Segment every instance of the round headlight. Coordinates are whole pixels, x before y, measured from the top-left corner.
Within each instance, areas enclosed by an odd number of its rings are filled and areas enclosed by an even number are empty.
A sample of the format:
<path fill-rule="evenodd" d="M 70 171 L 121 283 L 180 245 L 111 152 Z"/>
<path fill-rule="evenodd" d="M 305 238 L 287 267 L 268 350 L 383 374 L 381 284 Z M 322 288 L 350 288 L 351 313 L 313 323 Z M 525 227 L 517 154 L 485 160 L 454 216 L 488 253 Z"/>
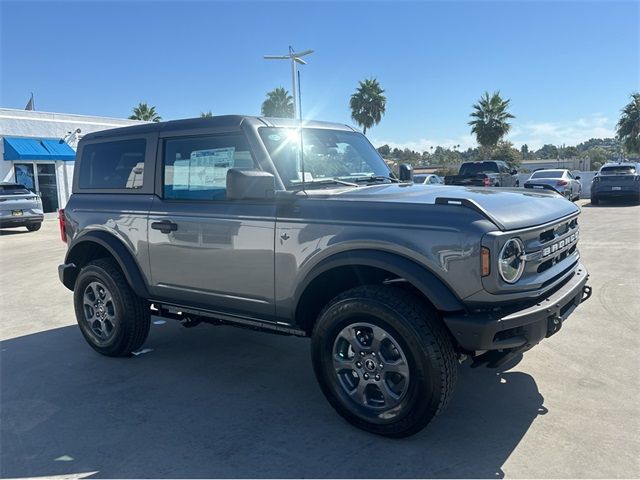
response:
<path fill-rule="evenodd" d="M 525 253 L 524 245 L 521 240 L 517 238 L 514 238 L 507 241 L 500 251 L 498 268 L 500 275 L 505 282 L 510 283 L 515 283 L 521 276 L 524 270 L 525 262 L 522 257 Z"/>

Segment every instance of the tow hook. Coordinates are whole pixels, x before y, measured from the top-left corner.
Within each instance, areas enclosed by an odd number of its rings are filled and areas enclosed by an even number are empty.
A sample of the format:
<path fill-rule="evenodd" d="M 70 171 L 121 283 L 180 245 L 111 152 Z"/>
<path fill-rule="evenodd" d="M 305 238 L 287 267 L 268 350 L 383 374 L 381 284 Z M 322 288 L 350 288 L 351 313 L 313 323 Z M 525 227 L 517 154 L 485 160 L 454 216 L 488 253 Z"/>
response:
<path fill-rule="evenodd" d="M 549 318 L 547 324 L 547 331 L 546 338 L 548 338 L 552 335 L 556 333 L 561 329 L 563 322 L 563 317 L 559 316 L 554 316 Z"/>
<path fill-rule="evenodd" d="M 591 297 L 592 293 L 592 287 L 587 285 L 586 284 L 583 288 L 581 303 L 587 300 Z"/>

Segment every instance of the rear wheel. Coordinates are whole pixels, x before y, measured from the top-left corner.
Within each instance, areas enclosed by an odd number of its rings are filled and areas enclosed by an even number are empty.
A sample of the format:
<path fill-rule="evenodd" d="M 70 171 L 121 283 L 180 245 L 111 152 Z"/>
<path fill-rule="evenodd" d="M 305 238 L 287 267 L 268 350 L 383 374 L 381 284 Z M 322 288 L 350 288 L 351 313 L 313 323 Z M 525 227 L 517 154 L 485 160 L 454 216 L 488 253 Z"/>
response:
<path fill-rule="evenodd" d="M 127 356 L 140 348 L 146 339 L 150 328 L 150 313 L 147 302 L 135 295 L 115 261 L 111 259 L 99 259 L 91 262 L 83 268 L 77 278 L 74 290 L 74 304 L 77 321 L 83 335 L 91 347 L 103 355 L 112 356 Z"/>
<path fill-rule="evenodd" d="M 444 327 L 426 305 L 402 290 L 385 286 L 374 285 L 354 288 L 333 299 L 320 315 L 312 336 L 312 357 L 315 373 L 324 394 L 338 413 L 355 426 L 370 432 L 391 437 L 405 437 L 420 431 L 442 410 L 451 397 L 457 377 L 457 364 L 453 345 Z"/>
<path fill-rule="evenodd" d="M 37 223 L 35 224 L 31 224 L 26 226 L 27 230 L 30 231 L 36 231 L 40 229 L 41 227 L 41 223 Z"/>

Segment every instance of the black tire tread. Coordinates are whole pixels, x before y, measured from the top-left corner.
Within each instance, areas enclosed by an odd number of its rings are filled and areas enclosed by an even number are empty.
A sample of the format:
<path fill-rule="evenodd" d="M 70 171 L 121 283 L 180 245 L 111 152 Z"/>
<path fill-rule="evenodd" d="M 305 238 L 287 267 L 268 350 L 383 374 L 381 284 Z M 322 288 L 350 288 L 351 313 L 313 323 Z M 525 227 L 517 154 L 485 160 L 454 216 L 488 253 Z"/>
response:
<path fill-rule="evenodd" d="M 127 320 L 127 333 L 125 339 L 116 349 L 109 351 L 105 351 L 97 347 L 89 342 L 92 347 L 104 355 L 117 357 L 122 356 L 129 356 L 143 345 L 149 333 L 151 320 L 147 302 L 136 295 L 131 288 L 115 260 L 110 258 L 99 258 L 88 263 L 84 268 L 92 266 L 102 270 L 110 277 L 118 289 L 118 293 L 123 304 L 125 314 L 129 317 Z"/>
<path fill-rule="evenodd" d="M 383 431 L 374 432 L 385 436 L 398 438 L 412 435 L 421 430 L 431 419 L 437 415 L 447 406 L 454 392 L 458 374 L 457 356 L 449 333 L 441 321 L 436 317 L 435 310 L 425 302 L 401 289 L 385 285 L 366 285 L 351 289 L 337 296 L 324 307 L 318 318 L 322 318 L 325 312 L 334 305 L 348 299 L 359 298 L 365 301 L 381 304 L 393 310 L 410 323 L 417 334 L 426 353 L 432 355 L 434 359 L 441 368 L 440 389 L 440 397 L 436 407 L 423 423 L 414 423 L 411 418 L 406 418 L 388 426 L 394 428 Z M 364 420 L 362 419 L 360 427 L 366 430 L 373 431 Z"/>

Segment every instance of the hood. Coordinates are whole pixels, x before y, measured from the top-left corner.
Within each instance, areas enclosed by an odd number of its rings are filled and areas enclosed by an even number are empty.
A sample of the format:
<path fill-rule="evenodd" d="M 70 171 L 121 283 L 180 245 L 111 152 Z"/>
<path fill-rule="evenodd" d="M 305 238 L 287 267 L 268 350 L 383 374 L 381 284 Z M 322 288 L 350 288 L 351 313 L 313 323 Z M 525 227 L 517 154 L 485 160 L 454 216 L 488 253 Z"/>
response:
<path fill-rule="evenodd" d="M 332 195 L 335 199 L 362 201 L 419 204 L 440 204 L 459 205 L 463 208 L 472 208 L 493 222 L 502 230 L 513 230 L 540 225 L 580 212 L 579 207 L 554 192 L 517 189 L 425 185 L 419 184 L 385 184 L 372 186 L 340 190 L 336 195 Z M 317 192 L 309 191 L 312 195 Z"/>

